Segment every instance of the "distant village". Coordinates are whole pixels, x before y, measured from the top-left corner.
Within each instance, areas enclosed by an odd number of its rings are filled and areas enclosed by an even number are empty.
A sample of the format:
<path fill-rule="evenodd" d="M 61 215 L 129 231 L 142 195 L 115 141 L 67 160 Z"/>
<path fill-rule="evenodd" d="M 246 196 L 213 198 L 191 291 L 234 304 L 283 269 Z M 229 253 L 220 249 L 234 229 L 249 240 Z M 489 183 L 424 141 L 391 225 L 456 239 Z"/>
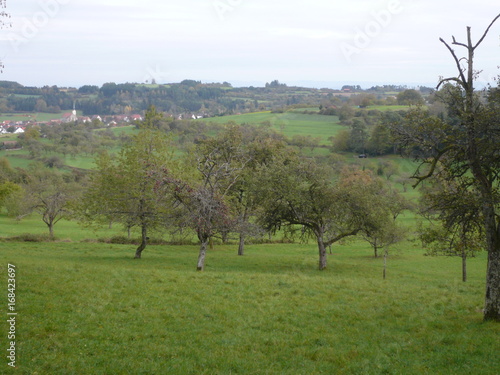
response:
<path fill-rule="evenodd" d="M 20 134 L 24 133 L 27 128 L 37 125 L 57 125 L 67 123 L 88 123 L 97 122 L 106 124 L 107 127 L 124 126 L 143 119 L 142 115 L 137 114 L 129 115 L 100 116 L 96 115 L 90 117 L 86 116 L 78 116 L 76 111 L 74 109 L 72 112 L 64 113 L 60 119 L 55 119 L 47 121 L 36 121 L 34 120 L 16 121 L 7 120 L 0 123 L 0 134 L 8 134 L 6 133 Z"/>
<path fill-rule="evenodd" d="M 47 121 L 38 121 L 34 120 L 16 121 L 7 120 L 0 123 L 0 134 L 20 134 L 24 133 L 26 129 L 32 126 L 51 125 L 58 125 L 66 123 L 91 123 L 96 122 L 105 124 L 106 127 L 126 126 L 143 120 L 143 116 L 139 114 L 125 115 L 109 115 L 103 116 L 95 115 L 90 117 L 88 116 L 78 116 L 76 110 L 71 111 L 73 112 L 64 113 L 60 119 L 55 119 Z M 187 119 L 200 119 L 206 117 L 202 115 L 179 115 L 178 120 Z"/>

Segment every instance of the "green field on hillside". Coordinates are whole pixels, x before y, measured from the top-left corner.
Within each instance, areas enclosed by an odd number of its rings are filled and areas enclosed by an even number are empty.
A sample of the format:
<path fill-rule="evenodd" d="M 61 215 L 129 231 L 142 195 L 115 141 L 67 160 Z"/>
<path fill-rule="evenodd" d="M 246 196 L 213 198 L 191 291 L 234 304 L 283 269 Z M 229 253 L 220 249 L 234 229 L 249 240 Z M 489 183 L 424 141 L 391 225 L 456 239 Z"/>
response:
<path fill-rule="evenodd" d="M 24 150 L 0 150 L 0 157 L 4 157 L 9 160 L 10 165 L 14 167 L 26 168 L 35 161 L 29 157 L 28 153 Z M 90 169 L 94 167 L 94 156 L 83 155 L 71 156 L 63 156 L 62 154 L 52 153 L 49 155 L 55 155 L 60 157 L 63 161 L 64 165 L 75 168 Z"/>
<path fill-rule="evenodd" d="M 376 110 L 384 112 L 389 111 L 408 111 L 411 107 L 407 105 L 372 105 L 374 106 L 369 106 L 364 109 L 371 110 Z"/>
<path fill-rule="evenodd" d="M 202 121 L 223 124 L 233 121 L 238 124 L 262 125 L 267 124 L 277 131 L 282 133 L 289 137 L 296 135 L 309 135 L 313 137 L 320 137 L 320 145 L 330 145 L 328 138 L 335 135 L 339 131 L 345 127 L 339 124 L 338 117 L 334 116 L 310 115 L 292 112 L 279 113 L 263 112 L 256 113 L 228 116 L 210 118 L 201 120 Z"/>
<path fill-rule="evenodd" d="M 195 272 L 197 246 L 148 246 L 141 261 L 132 260 L 133 246 L 73 242 L 45 243 L 0 242 L 0 264 L 5 277 L 8 263 L 16 268 L 16 372 L 20 374 L 313 374 L 496 374 L 500 365 L 500 324 L 482 322 L 485 258 L 484 254 L 469 261 L 469 282 L 460 282 L 460 263 L 459 259 L 424 257 L 422 251 L 411 244 L 388 259 L 388 279 L 382 280 L 382 260 L 373 258 L 367 245 L 360 243 L 334 247 L 327 271 L 316 271 L 317 252 L 314 244 L 249 245 L 245 256 L 237 257 L 235 245 L 217 246 L 209 252 L 205 273 Z M 4 318 L 0 343 L 5 349 L 9 348 L 8 324 Z M 10 373 L 4 354 L 1 373 Z M 6 295 L 3 310 L 7 309 Z"/>

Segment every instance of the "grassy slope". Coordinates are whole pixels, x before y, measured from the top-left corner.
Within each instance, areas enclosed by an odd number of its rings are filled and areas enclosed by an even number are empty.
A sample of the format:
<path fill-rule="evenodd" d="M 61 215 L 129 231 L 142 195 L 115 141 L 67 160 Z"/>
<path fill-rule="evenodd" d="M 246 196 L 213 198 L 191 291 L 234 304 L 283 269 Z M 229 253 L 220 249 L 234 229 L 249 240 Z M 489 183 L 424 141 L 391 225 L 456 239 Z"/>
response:
<path fill-rule="evenodd" d="M 260 125 L 265 122 L 269 122 L 274 129 L 283 133 L 289 137 L 296 135 L 310 135 L 314 137 L 319 137 L 321 140 L 320 144 L 325 145 L 330 145 L 328 138 L 334 135 L 343 128 L 338 122 L 338 117 L 333 116 L 309 115 L 291 112 L 281 113 L 260 112 L 254 113 L 239 115 L 203 119 L 203 121 L 224 124 L 230 121 L 233 121 L 239 124 L 245 124 Z"/>
<path fill-rule="evenodd" d="M 389 259 L 388 280 L 382 281 L 382 260 L 373 259 L 367 245 L 357 242 L 335 247 L 327 272 L 316 271 L 316 247 L 311 244 L 248 246 L 246 257 L 237 257 L 234 246 L 219 246 L 208 254 L 206 273 L 194 272 L 198 248 L 194 246 L 160 246 L 147 248 L 142 261 L 132 261 L 134 246 L 125 246 L 77 242 L 84 239 L 123 234 L 120 227 L 95 232 L 83 231 L 74 223 L 62 221 L 55 226 L 56 237 L 70 242 L 43 244 L 0 242 L 0 260 L 3 270 L 9 261 L 18 268 L 18 374 L 129 374 L 472 374 L 495 374 L 500 365 L 499 325 L 482 323 L 480 310 L 483 302 L 485 254 L 469 261 L 469 283 L 461 283 L 459 259 L 426 257 L 410 243 Z M 262 113 L 234 117 L 236 122 L 258 124 L 266 120 L 289 135 L 308 134 L 329 138 L 338 126 L 333 117 L 289 113 L 281 114 Z M 19 222 L 0 216 L 0 237 L 26 233 L 46 233 L 47 229 L 37 216 Z M 412 170 L 409 163 L 400 161 L 402 169 Z M 6 335 L 1 335 L 0 344 L 7 347 Z M 212 120 L 227 123 L 231 116 Z M 3 332 L 8 328 L 4 320 Z"/>
<path fill-rule="evenodd" d="M 147 247 L 142 261 L 131 260 L 133 250 L 129 246 L 71 243 L 37 244 L 0 243 L 0 264 L 14 263 L 17 267 L 18 349 L 18 373 L 25 374 L 293 374 L 494 374 L 500 366 L 499 324 L 483 324 L 480 312 L 484 282 L 485 256 L 469 261 L 470 282 L 460 283 L 460 263 L 456 259 L 423 257 L 421 251 L 411 248 L 389 259 L 388 280 L 382 280 L 382 262 L 373 258 L 365 245 L 353 244 L 335 248 L 329 260 L 331 266 L 324 272 L 316 271 L 316 248 L 312 245 L 249 245 L 246 257 L 236 257 L 234 247 L 219 247 L 209 252 L 206 271 L 202 274 L 194 271 L 197 253 L 197 247 Z M 2 335 L 0 342 L 6 348 L 6 337 Z M 5 321 L 2 328 L 7 332 Z"/>

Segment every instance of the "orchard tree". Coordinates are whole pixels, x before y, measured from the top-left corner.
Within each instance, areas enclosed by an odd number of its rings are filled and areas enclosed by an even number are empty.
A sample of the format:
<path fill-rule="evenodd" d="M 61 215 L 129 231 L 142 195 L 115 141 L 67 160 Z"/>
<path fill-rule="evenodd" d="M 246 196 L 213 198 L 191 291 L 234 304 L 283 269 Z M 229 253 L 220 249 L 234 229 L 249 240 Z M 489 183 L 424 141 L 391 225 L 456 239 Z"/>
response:
<path fill-rule="evenodd" d="M 461 257 L 462 263 L 462 281 L 467 282 L 467 259 L 473 257 L 485 247 L 483 234 L 478 227 L 472 227 L 469 223 L 463 222 L 458 223 L 452 226 L 446 225 L 444 222 L 436 220 L 430 220 L 429 224 L 425 227 L 421 226 L 419 229 L 419 237 L 424 247 L 428 250 L 426 255 L 439 256 Z"/>
<path fill-rule="evenodd" d="M 397 100 L 398 104 L 403 105 L 422 105 L 424 102 L 422 97 L 420 93 L 417 91 L 413 89 L 409 89 L 399 93 L 397 96 Z"/>
<path fill-rule="evenodd" d="M 47 225 L 50 237 L 54 238 L 54 227 L 60 220 L 71 217 L 73 213 L 72 204 L 80 198 L 81 190 L 81 185 L 74 182 L 70 176 L 48 170 L 38 164 L 34 164 L 28 169 L 27 180 L 22 186 L 23 190 L 23 195 L 15 194 L 19 199 L 16 205 L 15 204 L 18 218 L 22 218 L 33 213 L 40 215 L 43 222 Z"/>
<path fill-rule="evenodd" d="M 423 245 L 428 249 L 427 255 L 459 256 L 462 260 L 462 281 L 467 281 L 467 258 L 475 256 L 477 252 L 485 248 L 485 240 L 480 196 L 475 188 L 470 186 L 466 177 L 450 179 L 445 170 L 441 170 L 423 190 L 421 201 L 421 215 L 426 221 L 427 225 L 420 224 L 419 235 Z"/>
<path fill-rule="evenodd" d="M 385 155 L 391 153 L 393 149 L 393 144 L 389 128 L 386 124 L 380 123 L 373 127 L 371 131 L 371 135 L 367 146 L 368 152 L 374 155 Z"/>
<path fill-rule="evenodd" d="M 200 242 L 200 247 L 197 265 L 197 271 L 204 271 L 207 250 L 211 239 L 218 235 L 224 237 L 236 228 L 237 216 L 232 199 L 233 188 L 242 177 L 246 165 L 250 159 L 250 155 L 246 152 L 242 133 L 238 127 L 229 127 L 228 129 L 216 137 L 207 139 L 197 144 L 186 161 L 185 170 L 194 170 L 194 174 L 190 176 L 184 175 L 182 180 L 160 178 L 157 185 L 158 191 L 173 191 L 175 200 L 178 204 L 175 211 L 178 226 L 193 228 Z"/>
<path fill-rule="evenodd" d="M 5 182 L 0 182 L 0 210 L 4 207 L 7 201 L 13 198 L 16 194 L 20 194 L 22 190 L 20 186 L 17 184 L 11 181 L 3 181 Z"/>
<path fill-rule="evenodd" d="M 327 268 L 327 247 L 347 237 L 356 235 L 364 229 L 375 226 L 376 219 L 384 216 L 386 212 L 376 199 L 380 186 L 374 177 L 367 171 L 344 169 L 340 176 L 336 176 L 336 182 L 332 183 L 333 176 L 332 170 L 326 167 L 317 165 L 312 159 L 304 159 L 290 153 L 288 156 L 277 158 L 272 165 L 262 170 L 260 175 L 262 194 L 265 198 L 259 222 L 268 230 L 275 230 L 285 227 L 301 227 L 306 235 L 309 235 L 317 240 L 319 256 L 319 270 Z"/>
<path fill-rule="evenodd" d="M 498 193 L 500 186 L 500 160 L 498 152 L 500 141 L 500 101 L 498 95 L 498 88 L 490 88 L 485 96 L 475 91 L 474 84 L 477 72 L 474 68 L 474 54 L 496 21 L 500 18 L 500 13 L 493 20 L 477 42 L 472 42 L 471 27 L 467 27 L 467 42 L 460 42 L 453 36 L 451 44 L 442 39 L 439 39 L 449 51 L 458 71 L 458 76 L 440 79 L 437 89 L 443 87 L 447 93 L 440 98 L 447 106 L 447 116 L 431 116 L 422 109 L 410 111 L 405 125 L 394 129 L 399 142 L 409 150 L 423 164 L 416 172 L 417 183 L 430 178 L 443 168 L 451 179 L 461 179 L 467 188 L 477 192 L 479 199 L 482 218 L 482 230 L 485 236 L 488 255 L 484 316 L 485 320 L 500 321 L 500 201 Z M 465 57 L 461 58 L 451 46 L 465 48 Z"/>
<path fill-rule="evenodd" d="M 364 154 L 366 150 L 366 147 L 368 136 L 366 124 L 364 120 L 356 118 L 352 122 L 349 141 L 349 149 L 354 152 L 358 152 Z"/>
<path fill-rule="evenodd" d="M 247 237 L 259 235 L 263 234 L 263 229 L 252 219 L 255 218 L 264 198 L 261 192 L 260 186 L 261 182 L 257 173 L 259 169 L 266 168 L 278 154 L 285 152 L 286 148 L 284 138 L 271 130 L 258 129 L 251 127 L 240 127 L 240 131 L 244 134 L 242 140 L 245 145 L 246 162 L 240 178 L 231 190 L 231 201 L 238 218 L 236 230 L 239 235 L 238 255 L 244 255 L 245 241 Z"/>
<path fill-rule="evenodd" d="M 173 187 L 175 199 L 179 202 L 177 218 L 177 225 L 184 227 L 189 227 L 194 230 L 200 242 L 200 246 L 197 264 L 197 271 L 203 271 L 205 267 L 205 263 L 208 246 L 212 238 L 217 235 L 221 235 L 231 231 L 235 225 L 235 221 L 234 216 L 226 199 L 208 185 L 200 185 L 193 187 L 181 181 L 168 182 L 174 186 L 166 188 L 171 189 Z M 165 186 L 165 178 L 161 183 Z"/>
<path fill-rule="evenodd" d="M 166 178 L 176 171 L 176 163 L 173 157 L 174 149 L 169 137 L 163 132 L 157 130 L 154 122 L 149 120 L 160 116 L 152 106 L 146 116 L 146 120 L 142 123 L 140 132 L 124 147 L 116 158 L 104 153 L 100 154 L 96 161 L 97 168 L 91 173 L 90 183 L 83 200 L 80 211 L 84 223 L 92 223 L 103 224 L 112 221 L 121 223 L 127 228 L 139 227 L 141 231 L 141 242 L 136 250 L 134 258 L 140 259 L 143 251 L 147 245 L 150 231 L 164 228 L 172 206 L 171 197 L 157 192 L 156 184 L 159 179 Z"/>
<path fill-rule="evenodd" d="M 374 217 L 370 226 L 366 226 L 361 233 L 361 237 L 373 247 L 375 259 L 379 256 L 379 250 L 385 249 L 384 256 L 386 257 L 388 252 L 388 248 L 403 240 L 406 236 L 406 230 L 397 223 L 397 219 L 402 212 L 412 209 L 412 204 L 400 194 L 396 191 L 381 185 L 376 198 L 377 204 L 384 208 L 384 215 Z"/>
<path fill-rule="evenodd" d="M 349 149 L 350 131 L 346 129 L 342 129 L 338 132 L 337 132 L 335 136 L 331 136 L 328 140 L 332 143 L 332 149 L 331 147 L 332 152 L 341 152 L 348 151 Z"/>

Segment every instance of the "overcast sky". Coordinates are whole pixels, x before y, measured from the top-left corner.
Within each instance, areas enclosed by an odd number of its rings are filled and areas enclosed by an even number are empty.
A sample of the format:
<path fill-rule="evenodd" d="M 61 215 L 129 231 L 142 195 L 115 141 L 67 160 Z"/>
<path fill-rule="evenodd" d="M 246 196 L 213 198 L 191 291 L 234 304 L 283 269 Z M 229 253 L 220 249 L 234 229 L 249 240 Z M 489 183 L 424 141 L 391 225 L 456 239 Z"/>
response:
<path fill-rule="evenodd" d="M 366 88 L 373 84 L 435 85 L 440 76 L 456 76 L 456 67 L 446 47 L 439 41 L 439 36 L 450 42 L 452 34 L 460 41 L 466 42 L 466 26 L 471 26 L 474 40 L 479 38 L 500 10 L 497 0 L 308 0 L 140 0 L 7 0 L 7 10 L 12 16 L 12 28 L 0 30 L 1 58 L 5 66 L 0 78 L 32 86 L 54 85 L 79 87 L 85 84 L 101 85 L 106 82 L 146 82 L 155 79 L 157 83 L 179 82 L 184 79 L 193 79 L 205 82 L 231 82 L 234 86 L 249 85 L 260 86 L 277 78 L 283 84 L 338 88 L 343 84 L 359 84 Z M 476 53 L 476 67 L 484 70 L 478 81 L 491 83 L 500 72 L 500 20 L 498 20 Z"/>

